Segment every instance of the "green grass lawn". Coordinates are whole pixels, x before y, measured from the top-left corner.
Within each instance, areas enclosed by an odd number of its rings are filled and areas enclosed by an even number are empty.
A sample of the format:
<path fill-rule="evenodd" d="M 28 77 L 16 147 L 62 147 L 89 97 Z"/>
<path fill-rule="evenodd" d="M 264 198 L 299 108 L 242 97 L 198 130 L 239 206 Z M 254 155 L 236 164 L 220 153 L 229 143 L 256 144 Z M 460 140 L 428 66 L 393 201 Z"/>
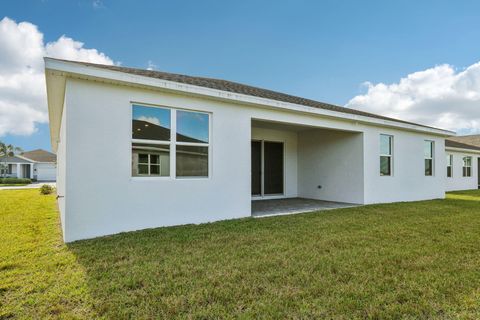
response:
<path fill-rule="evenodd" d="M 409 318 L 480 319 L 480 191 L 450 193 L 446 200 L 368 206 L 305 214 L 257 219 L 245 219 L 201 225 L 153 229 L 63 245 L 54 195 L 41 196 L 38 190 L 0 190 L 0 318 L 104 318 L 113 319 L 136 318 L 278 318 L 366 318 L 389 319 Z"/>

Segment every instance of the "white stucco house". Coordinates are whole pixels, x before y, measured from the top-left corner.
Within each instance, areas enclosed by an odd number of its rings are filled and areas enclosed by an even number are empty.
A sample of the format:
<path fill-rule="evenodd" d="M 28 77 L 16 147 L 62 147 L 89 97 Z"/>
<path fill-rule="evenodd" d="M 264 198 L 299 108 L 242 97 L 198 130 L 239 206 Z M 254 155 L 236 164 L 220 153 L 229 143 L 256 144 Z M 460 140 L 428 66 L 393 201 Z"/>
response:
<path fill-rule="evenodd" d="M 480 144 L 476 145 L 470 141 L 466 141 L 465 137 L 461 137 L 450 138 L 446 139 L 445 143 L 446 147 L 446 161 L 447 165 L 446 182 L 446 191 L 451 191 L 475 189 L 480 189 Z"/>
<path fill-rule="evenodd" d="M 356 204 L 366 204 L 444 198 L 446 186 L 445 138 L 455 133 L 448 131 L 345 108 L 233 82 L 115 66 L 108 66 L 46 58 L 45 63 L 52 148 L 58 155 L 57 191 L 64 238 L 66 242 L 139 229 L 248 217 L 252 215 L 252 201 L 287 198 L 304 198 Z"/>
<path fill-rule="evenodd" d="M 26 178 L 39 181 L 56 181 L 56 155 L 50 152 L 40 149 L 35 150 L 29 151 L 10 157 L 4 157 L 0 156 L 0 177 Z"/>

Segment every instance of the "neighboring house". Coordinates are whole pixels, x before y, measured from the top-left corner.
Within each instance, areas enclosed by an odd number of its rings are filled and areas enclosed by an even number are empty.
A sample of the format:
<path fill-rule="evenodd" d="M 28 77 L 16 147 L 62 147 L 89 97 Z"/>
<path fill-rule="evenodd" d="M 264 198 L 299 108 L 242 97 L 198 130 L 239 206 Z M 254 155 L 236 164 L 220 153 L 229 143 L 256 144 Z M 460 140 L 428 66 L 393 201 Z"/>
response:
<path fill-rule="evenodd" d="M 57 188 L 64 240 L 71 241 L 138 229 L 213 221 L 251 216 L 252 200 L 298 197 L 358 204 L 365 204 L 445 198 L 445 138 L 455 133 L 448 131 L 359 111 L 223 80 L 185 76 L 168 73 L 45 58 L 46 77 L 52 148 L 58 157 Z"/>
<path fill-rule="evenodd" d="M 459 136 L 457 137 L 450 137 L 445 141 L 446 151 L 447 172 L 446 187 L 446 191 L 474 189 L 480 188 L 480 140 L 471 139 L 475 136 Z M 470 143 L 460 142 L 465 141 Z"/>
<path fill-rule="evenodd" d="M 480 148 L 480 134 L 475 134 L 477 135 L 469 135 L 450 137 L 449 140 L 454 141 L 468 145 Z"/>
<path fill-rule="evenodd" d="M 0 176 L 23 178 L 27 178 L 39 181 L 56 181 L 56 157 L 54 153 L 39 149 L 31 151 L 24 152 L 19 155 L 16 155 L 12 157 L 0 157 Z"/>

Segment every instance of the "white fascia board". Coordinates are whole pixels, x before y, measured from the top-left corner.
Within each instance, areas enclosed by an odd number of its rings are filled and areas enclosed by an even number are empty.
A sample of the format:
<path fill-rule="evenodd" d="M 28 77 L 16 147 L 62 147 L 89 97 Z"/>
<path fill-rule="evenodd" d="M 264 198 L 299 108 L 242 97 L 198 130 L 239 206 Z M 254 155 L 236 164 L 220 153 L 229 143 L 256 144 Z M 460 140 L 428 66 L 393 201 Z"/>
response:
<path fill-rule="evenodd" d="M 210 97 L 223 100 L 227 100 L 254 105 L 299 112 L 322 116 L 355 122 L 360 122 L 377 126 L 389 127 L 443 136 L 450 136 L 455 135 L 455 132 L 389 120 L 379 119 L 371 117 L 327 110 L 264 98 L 214 89 L 181 83 L 160 79 L 126 73 L 124 72 L 110 70 L 47 58 L 45 58 L 45 68 L 51 70 L 55 70 L 88 79 L 88 78 L 105 79 L 115 82 L 119 82 L 128 85 L 151 87 L 190 94 Z"/>
<path fill-rule="evenodd" d="M 467 153 L 480 154 L 480 150 L 477 150 L 462 148 L 451 147 L 447 147 L 445 148 L 448 153 L 448 151 L 455 152 L 460 152 Z"/>

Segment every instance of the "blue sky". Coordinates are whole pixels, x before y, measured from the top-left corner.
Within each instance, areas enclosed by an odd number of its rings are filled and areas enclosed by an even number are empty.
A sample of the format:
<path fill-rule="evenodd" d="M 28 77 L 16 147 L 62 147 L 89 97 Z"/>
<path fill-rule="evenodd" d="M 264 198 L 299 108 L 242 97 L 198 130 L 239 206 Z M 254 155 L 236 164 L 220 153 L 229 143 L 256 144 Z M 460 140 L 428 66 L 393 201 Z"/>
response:
<path fill-rule="evenodd" d="M 214 1 L 73 1 L 33 0 L 29 1 L 2 1 L 0 19 L 5 16 L 18 22 L 27 21 L 35 25 L 44 36 L 44 43 L 55 41 L 63 35 L 84 43 L 86 48 L 95 48 L 122 65 L 144 68 L 150 66 L 163 71 L 227 79 L 345 106 L 353 97 L 366 92 L 363 82 L 391 84 L 410 74 L 444 64 L 452 65 L 456 73 L 480 60 L 480 1 Z M 50 149 L 47 125 L 36 123 L 36 133 L 27 137 L 8 133 L 0 138 L 29 150 L 38 147 Z"/>

